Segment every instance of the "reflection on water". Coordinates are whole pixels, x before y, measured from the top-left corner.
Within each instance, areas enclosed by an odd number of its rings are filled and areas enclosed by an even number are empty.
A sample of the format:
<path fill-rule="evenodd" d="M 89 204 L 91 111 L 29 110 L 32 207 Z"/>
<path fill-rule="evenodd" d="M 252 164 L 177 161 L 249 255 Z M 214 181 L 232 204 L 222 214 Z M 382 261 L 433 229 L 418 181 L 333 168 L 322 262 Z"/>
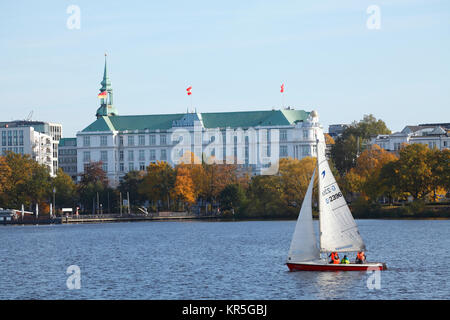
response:
<path fill-rule="evenodd" d="M 382 261 L 387 263 L 388 270 L 380 272 L 380 289 L 368 289 L 367 282 L 372 273 L 362 272 L 289 272 L 285 262 L 296 221 L 196 222 L 159 222 L 42 226 L 0 226 L 0 264 L 2 271 L 0 278 L 0 299 L 448 299 L 450 272 L 443 257 L 450 256 L 449 221 L 404 221 L 358 220 L 358 226 L 368 248 L 367 254 L 370 261 Z M 71 265 L 78 265 L 81 271 L 81 290 L 68 290 L 66 286 L 67 277 L 66 270 Z"/>

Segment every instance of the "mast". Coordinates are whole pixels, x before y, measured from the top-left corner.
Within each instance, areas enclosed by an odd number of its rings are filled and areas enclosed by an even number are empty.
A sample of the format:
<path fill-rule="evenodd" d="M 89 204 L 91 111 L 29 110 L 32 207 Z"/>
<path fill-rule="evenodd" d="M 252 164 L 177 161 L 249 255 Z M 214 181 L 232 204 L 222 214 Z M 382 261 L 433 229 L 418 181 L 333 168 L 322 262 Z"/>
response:
<path fill-rule="evenodd" d="M 322 235 L 321 224 L 321 199 L 321 187 L 319 167 L 319 141 L 317 133 L 317 127 L 314 131 L 316 139 L 316 158 L 318 175 L 319 179 L 318 180 L 318 199 L 319 219 L 319 249 L 320 251 L 322 247 L 321 242 Z"/>

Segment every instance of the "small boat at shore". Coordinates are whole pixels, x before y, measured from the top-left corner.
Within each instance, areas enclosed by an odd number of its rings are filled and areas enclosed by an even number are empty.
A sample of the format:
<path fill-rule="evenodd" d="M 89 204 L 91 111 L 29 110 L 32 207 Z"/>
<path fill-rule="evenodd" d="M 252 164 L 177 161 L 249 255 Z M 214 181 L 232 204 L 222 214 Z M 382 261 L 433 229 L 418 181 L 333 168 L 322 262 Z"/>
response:
<path fill-rule="evenodd" d="M 365 245 L 358 230 L 356 223 L 331 171 L 325 155 L 325 139 L 322 131 L 318 128 L 316 132 L 317 148 L 318 196 L 319 210 L 319 247 L 317 247 L 316 235 L 313 227 L 312 210 L 313 187 L 316 174 L 316 169 L 314 171 L 302 204 L 291 243 L 286 264 L 290 271 L 352 271 L 385 270 L 387 264 L 379 262 L 372 262 L 341 264 L 332 264 L 327 261 L 328 253 L 334 252 L 343 253 L 366 251 Z"/>

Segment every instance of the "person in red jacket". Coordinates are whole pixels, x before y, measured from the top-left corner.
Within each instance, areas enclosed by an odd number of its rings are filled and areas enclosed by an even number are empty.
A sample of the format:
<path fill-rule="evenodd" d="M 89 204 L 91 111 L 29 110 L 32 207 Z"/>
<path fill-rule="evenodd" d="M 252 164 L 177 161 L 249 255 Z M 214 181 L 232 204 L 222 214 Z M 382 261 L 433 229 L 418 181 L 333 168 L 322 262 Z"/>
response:
<path fill-rule="evenodd" d="M 331 252 L 331 254 L 329 256 L 331 259 L 330 263 L 335 264 L 339 264 L 340 262 L 339 256 L 337 252 Z"/>
<path fill-rule="evenodd" d="M 361 264 L 365 262 L 366 261 L 366 257 L 364 251 L 361 251 L 357 253 L 356 262 L 356 263 Z"/>

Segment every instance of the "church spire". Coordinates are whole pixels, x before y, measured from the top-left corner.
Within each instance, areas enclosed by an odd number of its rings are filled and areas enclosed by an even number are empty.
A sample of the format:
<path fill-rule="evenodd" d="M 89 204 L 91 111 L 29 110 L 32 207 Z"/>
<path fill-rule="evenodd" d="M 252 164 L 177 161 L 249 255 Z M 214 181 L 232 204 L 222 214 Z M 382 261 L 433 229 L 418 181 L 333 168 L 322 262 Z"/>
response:
<path fill-rule="evenodd" d="M 106 92 L 106 96 L 105 94 L 104 97 L 101 97 L 101 104 L 96 113 L 96 117 L 98 118 L 102 116 L 114 116 L 119 114 L 116 109 L 113 105 L 113 91 L 110 80 L 108 76 L 107 67 L 107 55 L 105 52 L 105 59 L 103 79 L 101 82 L 100 94 Z"/>

